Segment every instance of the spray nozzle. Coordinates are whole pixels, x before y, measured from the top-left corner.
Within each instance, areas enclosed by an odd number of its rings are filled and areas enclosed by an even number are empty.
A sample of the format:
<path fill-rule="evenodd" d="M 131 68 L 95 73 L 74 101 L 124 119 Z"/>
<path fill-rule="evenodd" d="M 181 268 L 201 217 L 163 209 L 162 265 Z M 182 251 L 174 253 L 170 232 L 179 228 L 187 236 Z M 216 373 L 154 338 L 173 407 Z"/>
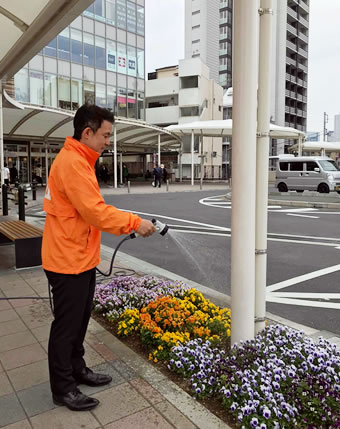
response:
<path fill-rule="evenodd" d="M 158 220 L 154 219 L 152 219 L 152 223 L 153 223 L 158 233 L 163 236 L 167 233 L 169 228 L 168 225 L 164 224 Z M 139 236 L 139 234 L 135 232 L 132 232 L 128 237 L 131 239 L 133 239 Z"/>
<path fill-rule="evenodd" d="M 153 223 L 155 227 L 157 232 L 161 234 L 160 235 L 164 236 L 168 231 L 169 228 L 168 225 L 164 224 L 158 220 L 154 219 L 152 219 L 152 223 Z"/>

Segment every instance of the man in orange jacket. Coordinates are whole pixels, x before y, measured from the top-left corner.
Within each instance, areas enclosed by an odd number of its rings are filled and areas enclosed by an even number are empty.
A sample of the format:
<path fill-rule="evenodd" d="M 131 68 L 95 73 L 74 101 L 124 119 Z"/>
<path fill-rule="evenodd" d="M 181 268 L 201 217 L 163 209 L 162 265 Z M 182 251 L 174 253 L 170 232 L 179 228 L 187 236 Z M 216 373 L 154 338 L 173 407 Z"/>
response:
<path fill-rule="evenodd" d="M 110 140 L 114 118 L 112 113 L 97 106 L 84 105 L 78 109 L 74 118 L 74 136 L 66 138 L 64 146 L 56 158 L 51 168 L 43 206 L 46 213 L 42 247 L 42 264 L 52 289 L 55 317 L 51 327 L 48 349 L 50 380 L 53 400 L 56 405 L 66 405 L 69 409 L 78 411 L 89 410 L 98 405 L 99 400 L 87 396 L 79 391 L 76 384 L 84 384 L 92 386 L 101 386 L 111 382 L 111 376 L 92 372 L 85 364 L 83 343 L 91 313 L 95 284 L 95 268 L 100 261 L 100 246 L 101 230 L 117 235 L 128 234 L 133 231 L 144 237 L 150 236 L 155 230 L 151 221 L 143 219 L 134 214 L 123 212 L 105 203 L 101 195 L 94 169 L 95 162 L 106 147 L 110 145 Z"/>

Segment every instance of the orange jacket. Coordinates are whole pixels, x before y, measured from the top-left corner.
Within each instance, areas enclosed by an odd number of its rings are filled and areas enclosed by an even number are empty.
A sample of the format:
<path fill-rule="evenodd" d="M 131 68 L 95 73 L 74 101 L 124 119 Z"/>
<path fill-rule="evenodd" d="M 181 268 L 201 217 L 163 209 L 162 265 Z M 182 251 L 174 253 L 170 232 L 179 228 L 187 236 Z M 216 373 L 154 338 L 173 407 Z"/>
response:
<path fill-rule="evenodd" d="M 99 156 L 99 154 L 73 138 L 67 136 L 64 146 L 53 163 L 50 173 L 43 206 L 46 216 L 42 246 L 42 264 L 44 269 L 58 273 L 71 274 L 77 274 L 93 268 L 100 263 L 100 249 L 101 231 L 105 231 L 116 235 L 127 234 L 138 229 L 142 220 L 136 215 L 121 211 L 112 206 L 106 204 L 100 192 L 94 169 L 94 165 Z"/>

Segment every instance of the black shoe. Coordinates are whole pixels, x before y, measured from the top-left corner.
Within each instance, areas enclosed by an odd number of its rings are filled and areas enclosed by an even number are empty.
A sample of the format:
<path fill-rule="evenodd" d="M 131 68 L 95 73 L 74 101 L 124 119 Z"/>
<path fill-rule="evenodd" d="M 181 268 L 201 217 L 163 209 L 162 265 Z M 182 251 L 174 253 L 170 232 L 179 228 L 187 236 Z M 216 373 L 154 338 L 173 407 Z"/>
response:
<path fill-rule="evenodd" d="M 86 367 L 79 373 L 74 374 L 75 381 L 79 384 L 84 384 L 90 386 L 102 386 L 108 384 L 112 381 L 112 377 L 108 375 L 97 373 L 95 373 L 90 369 Z"/>
<path fill-rule="evenodd" d="M 64 395 L 58 395 L 52 394 L 54 404 L 59 405 L 64 405 L 71 410 L 76 411 L 85 411 L 90 410 L 96 407 L 100 403 L 97 399 L 86 396 L 77 389 L 75 391 L 69 392 Z"/>

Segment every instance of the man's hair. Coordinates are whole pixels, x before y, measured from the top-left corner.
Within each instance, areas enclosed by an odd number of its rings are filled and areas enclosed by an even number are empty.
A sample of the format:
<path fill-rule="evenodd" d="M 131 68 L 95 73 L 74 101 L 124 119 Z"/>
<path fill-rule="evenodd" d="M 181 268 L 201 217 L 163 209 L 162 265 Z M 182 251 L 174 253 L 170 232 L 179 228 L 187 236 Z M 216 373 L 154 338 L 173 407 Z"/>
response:
<path fill-rule="evenodd" d="M 81 138 L 82 132 L 85 128 L 89 127 L 95 134 L 105 120 L 114 124 L 114 114 L 107 109 L 94 105 L 83 104 L 77 111 L 75 115 L 73 120 L 74 130 L 74 134 L 73 138 L 79 141 Z"/>

